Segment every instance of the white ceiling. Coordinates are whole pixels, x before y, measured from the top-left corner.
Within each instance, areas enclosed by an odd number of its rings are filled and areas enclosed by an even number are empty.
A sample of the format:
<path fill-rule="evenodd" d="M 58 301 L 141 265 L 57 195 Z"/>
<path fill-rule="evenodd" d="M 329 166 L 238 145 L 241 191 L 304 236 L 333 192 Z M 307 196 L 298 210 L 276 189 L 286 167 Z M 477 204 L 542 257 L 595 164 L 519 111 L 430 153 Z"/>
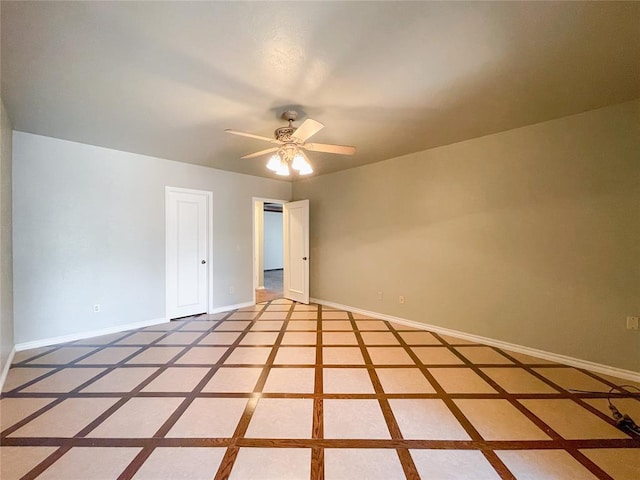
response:
<path fill-rule="evenodd" d="M 265 169 L 266 157 L 240 161 L 239 156 L 271 146 L 264 142 L 224 134 L 225 127 L 271 137 L 274 129 L 284 124 L 278 115 L 291 107 L 327 126 L 311 141 L 355 145 L 359 151 L 353 158 L 310 152 L 309 157 L 318 175 L 542 121 L 640 97 L 640 2 L 616 3 L 548 2 L 292 2 L 288 3 L 204 2 L 1 2 L 2 99 L 17 130 L 256 175 L 273 176 Z"/>

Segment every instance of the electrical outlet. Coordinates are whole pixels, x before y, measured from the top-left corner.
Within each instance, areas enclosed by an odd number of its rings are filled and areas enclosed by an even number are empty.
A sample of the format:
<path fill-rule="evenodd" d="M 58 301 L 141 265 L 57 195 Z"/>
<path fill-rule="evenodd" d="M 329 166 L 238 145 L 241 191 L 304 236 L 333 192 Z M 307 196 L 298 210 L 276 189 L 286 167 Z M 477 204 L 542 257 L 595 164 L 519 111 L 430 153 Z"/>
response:
<path fill-rule="evenodd" d="M 639 328 L 639 317 L 635 316 L 627 316 L 626 321 L 626 328 L 629 329 L 634 330 L 638 330 Z"/>
<path fill-rule="evenodd" d="M 95 313 L 99 313 L 101 309 L 101 305 L 99 304 L 94 304 L 93 307 L 93 312 Z"/>
<path fill-rule="evenodd" d="M 400 297 L 399 295 L 399 302 L 400 304 L 404 304 L 405 302 L 405 298 L 402 294 Z"/>
<path fill-rule="evenodd" d="M 383 292 L 378 290 L 377 295 L 378 300 L 383 300 Z"/>

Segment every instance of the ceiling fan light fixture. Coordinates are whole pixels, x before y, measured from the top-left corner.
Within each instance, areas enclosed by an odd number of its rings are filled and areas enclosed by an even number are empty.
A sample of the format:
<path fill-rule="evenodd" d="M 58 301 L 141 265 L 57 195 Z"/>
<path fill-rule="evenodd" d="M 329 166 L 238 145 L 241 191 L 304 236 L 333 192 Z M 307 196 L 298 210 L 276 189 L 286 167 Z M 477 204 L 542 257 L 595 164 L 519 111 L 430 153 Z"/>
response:
<path fill-rule="evenodd" d="M 308 175 L 314 172 L 303 150 L 344 155 L 352 155 L 356 154 L 356 148 L 351 146 L 314 143 L 307 143 L 308 139 L 324 128 L 324 124 L 308 118 L 297 128 L 292 125 L 298 114 L 294 111 L 285 111 L 282 116 L 289 124 L 285 127 L 281 127 L 275 130 L 273 139 L 258 135 L 226 128 L 225 132 L 235 135 L 266 141 L 277 146 L 242 156 L 241 159 L 249 159 L 268 154 L 272 154 L 266 166 L 270 170 L 281 176 L 289 176 L 292 169 L 300 175 Z"/>
<path fill-rule="evenodd" d="M 283 176 L 288 176 L 290 175 L 290 171 L 288 165 L 284 162 L 282 162 L 280 166 L 276 172 L 274 172 L 278 175 Z"/>
<path fill-rule="evenodd" d="M 293 158 L 291 166 L 294 170 L 296 170 L 300 171 L 304 168 L 306 168 L 310 167 L 308 163 L 305 159 L 300 152 L 297 152 Z"/>
<path fill-rule="evenodd" d="M 299 175 L 307 175 L 313 173 L 313 169 L 309 163 L 305 162 L 306 164 L 306 165 L 299 169 Z"/>
<path fill-rule="evenodd" d="M 269 169 L 275 172 L 277 172 L 280 167 L 282 163 L 282 161 L 277 153 L 273 155 L 272 155 L 266 166 Z"/>

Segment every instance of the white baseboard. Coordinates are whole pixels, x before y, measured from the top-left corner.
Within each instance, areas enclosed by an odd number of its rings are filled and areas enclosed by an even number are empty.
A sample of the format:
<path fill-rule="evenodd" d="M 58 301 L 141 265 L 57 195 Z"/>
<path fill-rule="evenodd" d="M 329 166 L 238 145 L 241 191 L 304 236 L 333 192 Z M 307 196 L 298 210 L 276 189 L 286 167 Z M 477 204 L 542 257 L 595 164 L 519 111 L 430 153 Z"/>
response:
<path fill-rule="evenodd" d="M 28 342 L 20 343 L 15 345 L 15 351 L 20 351 L 74 341 L 114 333 L 166 323 L 170 320 L 163 317 L 155 319 L 128 324 L 119 325 L 98 330 L 89 331 L 54 337 Z M 238 304 L 214 308 L 208 313 L 219 313 L 246 307 L 253 306 L 254 302 L 251 301 Z"/>
<path fill-rule="evenodd" d="M 0 392 L 1 392 L 8 374 L 8 372 L 12 363 L 16 350 L 15 345 L 11 350 L 9 354 L 6 362 L 2 369 L 2 371 L 0 374 Z"/>
<path fill-rule="evenodd" d="M 167 318 L 160 318 L 134 323 L 119 325 L 102 329 L 77 333 L 72 334 L 16 344 L 15 350 L 19 351 L 42 347 L 79 340 L 108 334 L 117 333 L 129 330 L 151 326 L 168 322 Z"/>
<path fill-rule="evenodd" d="M 226 312 L 232 310 L 248 307 L 255 305 L 255 302 L 251 301 L 249 302 L 240 303 L 238 304 L 230 305 L 219 307 L 214 308 L 209 311 L 210 314 Z"/>
<path fill-rule="evenodd" d="M 311 297 L 312 302 L 343 310 L 349 311 L 417 328 L 451 336 L 508 350 L 591 371 L 635 382 L 640 382 L 640 372 L 636 372 L 563 355 L 514 344 L 490 338 L 462 332 L 438 326 L 418 322 L 402 318 L 323 300 Z"/>

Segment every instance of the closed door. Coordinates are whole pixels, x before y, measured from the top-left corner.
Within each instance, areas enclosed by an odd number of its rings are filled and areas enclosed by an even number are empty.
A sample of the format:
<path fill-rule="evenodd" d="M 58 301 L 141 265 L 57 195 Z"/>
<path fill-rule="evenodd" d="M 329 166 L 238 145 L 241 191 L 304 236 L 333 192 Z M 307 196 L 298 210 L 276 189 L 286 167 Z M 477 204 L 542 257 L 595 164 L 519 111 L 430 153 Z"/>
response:
<path fill-rule="evenodd" d="M 303 200 L 283 204 L 284 252 L 284 297 L 305 304 L 309 304 L 309 200 Z"/>
<path fill-rule="evenodd" d="M 209 254 L 209 213 L 211 192 L 206 192 L 166 187 L 166 236 L 167 314 L 168 318 L 175 318 L 208 312 L 209 281 L 208 268 Z"/>

